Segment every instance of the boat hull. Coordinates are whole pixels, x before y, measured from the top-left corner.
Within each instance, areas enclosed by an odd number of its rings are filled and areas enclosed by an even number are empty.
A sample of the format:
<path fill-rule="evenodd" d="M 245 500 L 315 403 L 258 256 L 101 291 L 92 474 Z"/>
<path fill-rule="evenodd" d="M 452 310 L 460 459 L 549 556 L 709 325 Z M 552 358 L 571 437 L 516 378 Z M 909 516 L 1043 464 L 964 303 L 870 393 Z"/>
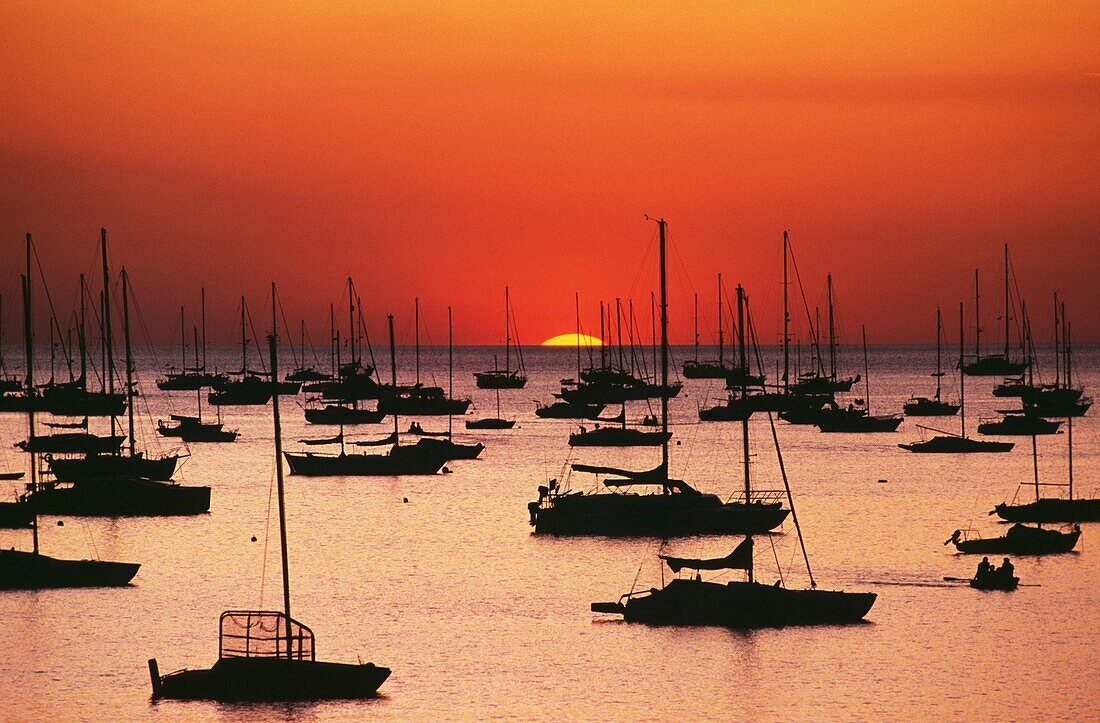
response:
<path fill-rule="evenodd" d="M 919 417 L 933 417 L 954 416 L 959 412 L 961 405 L 930 399 L 922 398 L 918 398 L 908 402 L 903 405 L 903 411 L 906 416 Z"/>
<path fill-rule="evenodd" d="M 576 494 L 556 497 L 551 504 L 530 503 L 531 523 L 539 534 L 566 535 L 594 535 L 618 537 L 635 536 L 681 536 L 701 534 L 762 534 L 780 526 L 790 512 L 777 503 L 723 503 L 713 495 L 653 494 L 634 495 L 605 493 L 584 495 Z"/>
<path fill-rule="evenodd" d="M 475 430 L 504 430 L 511 429 L 516 425 L 516 420 L 509 420 L 497 418 L 484 418 L 482 419 L 469 421 L 465 422 L 466 429 Z"/>
<path fill-rule="evenodd" d="M 1080 529 L 1065 533 L 1055 530 L 1046 530 L 1035 528 L 1022 528 L 1022 531 L 1014 529 L 1004 536 L 993 538 L 984 538 L 956 541 L 955 546 L 959 552 L 969 554 L 993 554 L 1038 555 L 1066 553 L 1072 551 L 1080 537 Z"/>
<path fill-rule="evenodd" d="M 605 404 L 574 404 L 563 401 L 544 406 L 537 406 L 535 413 L 538 418 L 560 419 L 595 419 L 602 413 Z"/>
<path fill-rule="evenodd" d="M 327 405 L 321 408 L 306 408 L 305 413 L 305 418 L 308 423 L 320 425 L 339 425 L 376 424 L 381 422 L 387 416 L 384 412 L 375 410 L 352 408 L 335 405 Z"/>
<path fill-rule="evenodd" d="M 394 452 L 407 448 L 398 447 L 387 454 L 354 454 L 324 455 L 308 453 L 284 453 L 292 475 L 305 476 L 387 476 L 410 475 L 435 475 L 447 460 L 436 454 Z"/>
<path fill-rule="evenodd" d="M 1035 502 L 1018 505 L 998 504 L 993 511 L 1002 519 L 1013 522 L 1058 523 L 1100 521 L 1100 498 L 1069 499 L 1055 498 L 1044 498 Z"/>
<path fill-rule="evenodd" d="M 951 436 L 937 436 L 928 441 L 898 444 L 900 448 L 916 453 L 945 453 L 949 454 L 972 453 L 1006 453 L 1014 447 L 1014 443 L 1008 442 L 998 442 Z"/>
<path fill-rule="evenodd" d="M 34 516 L 31 508 L 26 502 L 0 502 L 0 529 L 20 529 L 29 528 L 33 525 Z"/>
<path fill-rule="evenodd" d="M 66 485 L 46 484 L 30 495 L 30 501 L 35 512 L 42 514 L 85 516 L 181 516 L 208 513 L 210 504 L 210 487 L 187 486 L 159 481 L 132 479 L 109 480 L 79 480 Z"/>
<path fill-rule="evenodd" d="M 519 389 L 524 388 L 527 382 L 527 377 L 517 372 L 491 372 L 475 373 L 476 387 L 483 389 Z"/>
<path fill-rule="evenodd" d="M 1037 416 L 1010 415 L 1001 420 L 993 422 L 980 423 L 977 428 L 979 434 L 988 435 L 1011 436 L 1026 436 L 1055 434 L 1062 425 L 1062 421 L 1049 421 Z"/>
<path fill-rule="evenodd" d="M 671 433 L 665 432 L 647 432 L 639 430 L 609 427 L 569 434 L 569 446 L 610 447 L 659 446 L 671 438 Z"/>
<path fill-rule="evenodd" d="M 153 684 L 153 698 L 192 700 L 241 701 L 280 701 L 369 698 L 375 696 L 378 689 L 390 675 L 390 669 L 369 663 L 353 664 L 274 658 L 222 658 L 210 669 L 181 671 L 158 677 Z"/>
<path fill-rule="evenodd" d="M 817 420 L 817 425 L 821 432 L 828 433 L 886 433 L 895 432 L 903 420 L 899 417 L 881 417 L 866 415 L 856 415 L 842 411 L 831 413 L 825 413 Z"/>
<path fill-rule="evenodd" d="M 157 458 L 149 458 L 139 453 L 135 455 L 89 455 L 82 458 L 65 459 L 53 458 L 48 461 L 50 471 L 59 482 L 67 482 L 76 480 L 134 478 L 169 481 L 175 472 L 180 456 L 174 455 Z"/>
<path fill-rule="evenodd" d="M 965 374 L 969 376 L 1018 376 L 1024 373 L 1028 367 L 1028 362 L 1015 362 L 1002 355 L 981 357 L 972 362 L 963 364 L 962 369 Z"/>
<path fill-rule="evenodd" d="M 660 590 L 653 590 L 649 594 L 630 598 L 622 607 L 625 621 L 657 625 L 716 626 L 744 629 L 801 625 L 831 625 L 857 623 L 864 618 L 875 602 L 877 594 L 816 590 L 790 590 L 782 587 L 749 582 L 732 582 L 725 584 L 677 578 Z"/>
<path fill-rule="evenodd" d="M 65 560 L 28 552 L 9 550 L 0 550 L 0 589 L 41 589 L 79 587 L 107 587 L 127 585 L 137 573 L 140 564 L 90 560 Z"/>

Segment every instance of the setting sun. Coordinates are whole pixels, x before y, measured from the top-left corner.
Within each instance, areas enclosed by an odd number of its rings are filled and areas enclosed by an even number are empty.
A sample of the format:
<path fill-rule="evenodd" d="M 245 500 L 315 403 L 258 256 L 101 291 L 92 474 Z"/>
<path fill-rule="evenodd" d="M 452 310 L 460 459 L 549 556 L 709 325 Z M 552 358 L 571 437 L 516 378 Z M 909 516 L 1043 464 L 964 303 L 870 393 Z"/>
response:
<path fill-rule="evenodd" d="M 552 337 L 542 342 L 542 346 L 566 346 L 570 347 L 583 346 L 602 346 L 602 342 L 599 338 L 584 334 L 568 333 Z"/>

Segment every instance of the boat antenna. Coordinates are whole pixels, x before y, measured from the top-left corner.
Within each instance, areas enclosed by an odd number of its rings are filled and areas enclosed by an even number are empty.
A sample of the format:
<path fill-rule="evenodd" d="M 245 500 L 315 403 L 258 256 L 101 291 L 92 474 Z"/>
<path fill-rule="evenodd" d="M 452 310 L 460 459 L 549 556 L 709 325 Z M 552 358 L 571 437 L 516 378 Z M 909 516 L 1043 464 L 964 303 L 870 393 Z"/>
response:
<path fill-rule="evenodd" d="M 788 266 L 789 230 L 783 230 L 783 341 L 783 374 L 782 379 L 785 393 L 789 392 L 789 322 L 790 318 L 788 304 Z"/>
<path fill-rule="evenodd" d="M 662 459 L 661 465 L 663 488 L 663 493 L 667 494 L 671 491 L 668 485 L 669 473 L 668 397 L 667 393 L 669 360 L 667 306 L 666 251 L 666 235 L 667 223 L 663 218 L 656 221 L 659 228 L 660 313 L 661 341 L 661 407 Z"/>
<path fill-rule="evenodd" d="M 1008 244 L 1004 243 L 1004 295 L 1005 303 L 1004 326 L 1004 355 L 1007 363 L 1009 354 L 1009 332 L 1010 310 L 1009 277 L 1009 257 Z"/>
<path fill-rule="evenodd" d="M 102 299 L 103 307 L 104 339 L 106 354 L 108 393 L 113 395 L 114 389 L 113 348 L 112 339 L 110 296 L 110 281 L 108 269 L 107 244 L 107 233 L 105 228 L 101 228 L 102 273 L 104 286 Z M 111 418 L 111 434 L 115 435 L 116 418 L 113 414 Z"/>
<path fill-rule="evenodd" d="M 789 506 L 806 567 L 811 587 L 816 589 L 816 582 L 813 576 L 804 539 L 798 519 L 788 478 L 778 438 L 774 417 L 771 411 L 767 411 L 768 420 L 780 470 Z M 763 375 L 763 364 L 756 336 L 755 325 L 748 304 L 748 299 L 746 296 L 745 303 L 751 341 L 754 348 L 759 372 Z"/>
<path fill-rule="evenodd" d="M 722 275 L 718 272 L 717 279 L 718 309 L 718 361 L 720 367 L 724 367 L 724 341 L 722 291 Z"/>
<path fill-rule="evenodd" d="M 290 598 L 285 506 L 284 480 L 282 462 L 283 456 L 282 449 L 279 398 L 277 352 L 277 335 L 274 331 L 268 336 L 270 357 L 272 385 L 272 399 L 277 490 L 280 531 L 281 561 L 284 605 L 284 612 L 286 620 L 287 659 L 292 657 L 292 641 L 293 637 Z"/>
<path fill-rule="evenodd" d="M 745 504 L 747 508 L 751 503 L 749 436 L 748 415 L 743 415 L 742 424 L 742 434 Z M 740 353 L 740 370 L 746 370 L 744 308 L 745 297 L 742 285 L 738 284 L 736 289 L 738 328 L 738 341 Z M 743 372 L 741 376 L 741 391 L 743 399 L 746 393 L 747 374 Z M 751 556 L 747 573 L 749 582 L 754 581 L 754 573 Z"/>
<path fill-rule="evenodd" d="M 577 369 L 577 379 L 580 380 L 581 368 L 581 360 L 580 337 L 581 331 L 579 305 L 579 292 L 575 292 L 575 314 L 577 342 L 576 345 Z"/>

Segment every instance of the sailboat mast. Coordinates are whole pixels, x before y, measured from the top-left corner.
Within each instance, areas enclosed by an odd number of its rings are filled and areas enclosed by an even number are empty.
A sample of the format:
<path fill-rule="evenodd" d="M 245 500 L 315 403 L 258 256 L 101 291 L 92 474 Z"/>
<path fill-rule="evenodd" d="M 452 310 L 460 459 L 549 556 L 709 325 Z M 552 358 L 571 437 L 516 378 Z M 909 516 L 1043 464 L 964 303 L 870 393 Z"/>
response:
<path fill-rule="evenodd" d="M 245 320 L 246 313 L 245 298 L 242 294 L 241 299 L 241 332 L 242 354 L 242 377 L 247 375 L 247 344 Z"/>
<path fill-rule="evenodd" d="M 109 395 L 114 393 L 113 352 L 110 298 L 110 281 L 108 268 L 107 245 L 107 233 L 105 228 L 101 228 L 102 273 L 104 286 L 102 299 L 103 307 L 104 341 L 106 352 L 106 375 Z M 111 434 L 114 435 L 116 424 L 116 417 L 111 415 Z"/>
<path fill-rule="evenodd" d="M 286 620 L 286 632 L 287 658 L 291 659 L 293 652 L 293 640 L 288 561 L 288 547 L 287 543 L 283 461 L 279 404 L 277 346 L 277 335 L 273 332 L 269 337 L 270 362 L 272 371 L 273 393 L 272 398 L 277 490 L 279 518 L 282 580 L 284 604 L 284 612 Z"/>
<path fill-rule="evenodd" d="M 128 276 L 124 266 L 121 271 L 123 298 L 124 345 L 125 349 L 127 413 L 130 457 L 134 457 L 136 453 L 133 390 L 133 371 L 132 352 L 129 323 L 128 304 Z"/>
<path fill-rule="evenodd" d="M 197 327 L 193 327 L 194 351 L 196 368 L 198 368 L 199 360 L 199 353 L 198 349 L 199 341 L 199 333 Z M 197 413 L 201 423 L 201 408 L 202 390 L 200 386 L 196 391 L 197 399 Z"/>
<path fill-rule="evenodd" d="M 601 368 L 607 368 L 607 355 L 606 332 L 604 314 L 604 303 L 601 299 L 600 304 L 600 329 L 601 347 L 600 351 L 601 357 Z"/>
<path fill-rule="evenodd" d="M 337 363 L 338 350 L 337 333 L 335 327 L 334 305 L 330 303 L 330 358 L 332 379 L 338 379 L 338 361 Z"/>
<path fill-rule="evenodd" d="M 510 370 L 510 330 L 509 295 L 509 289 L 506 285 L 505 294 L 505 327 L 506 331 L 505 338 L 506 365 L 505 370 L 507 374 Z"/>
<path fill-rule="evenodd" d="M 86 332 L 86 318 L 85 295 L 87 292 L 87 285 L 83 272 L 80 276 L 80 320 L 78 334 L 78 339 L 80 347 L 80 378 L 82 387 L 86 389 L 87 385 L 86 379 L 87 365 Z"/>
<path fill-rule="evenodd" d="M 979 271 L 976 267 L 974 272 L 975 288 L 975 314 L 976 326 L 975 353 L 976 359 L 980 359 L 980 303 L 979 280 Z"/>
<path fill-rule="evenodd" d="M 718 358 L 719 366 L 723 366 L 724 356 L 723 303 L 722 305 L 722 276 L 720 272 L 718 276 Z"/>
<path fill-rule="evenodd" d="M 623 343 L 623 338 L 621 326 L 621 318 L 622 314 L 621 307 L 621 299 L 617 297 L 615 303 L 616 325 L 616 334 L 618 342 L 619 370 L 625 370 Z"/>
<path fill-rule="evenodd" d="M 869 417 L 871 414 L 870 395 L 869 374 L 869 368 L 867 344 L 865 325 L 861 324 L 861 332 L 863 349 L 864 361 L 865 401 L 865 407 Z"/>
<path fill-rule="evenodd" d="M 29 232 L 26 236 L 26 274 L 22 280 L 22 288 L 24 304 L 24 335 L 26 368 L 25 375 L 25 394 L 27 398 L 28 447 L 33 449 L 35 433 L 34 402 L 35 391 L 33 373 L 34 366 L 32 312 L 31 274 L 32 237 Z M 37 462 L 35 452 L 30 452 L 29 471 L 30 475 L 29 488 L 33 496 L 37 489 Z M 39 535 L 37 515 L 32 509 L 32 536 L 33 552 L 36 556 L 39 552 Z"/>
<path fill-rule="evenodd" d="M 831 273 L 827 275 L 827 293 L 828 313 L 830 368 L 830 377 L 834 382 L 837 376 L 836 365 L 836 353 L 835 334 L 834 311 Z"/>
<path fill-rule="evenodd" d="M 942 376 L 941 351 L 941 343 L 942 323 L 941 310 L 937 306 L 936 346 L 937 354 L 936 381 L 936 389 L 935 398 L 938 402 L 941 397 L 941 380 Z"/>
<path fill-rule="evenodd" d="M 789 319 L 788 296 L 788 256 L 789 232 L 784 229 L 783 236 L 783 372 L 782 379 L 785 393 L 789 391 Z"/>
<path fill-rule="evenodd" d="M 202 355 L 201 368 L 203 373 L 205 373 L 207 364 L 206 355 L 207 340 L 206 337 L 205 291 L 205 287 L 201 287 L 201 299 L 200 303 L 201 313 L 202 349 Z"/>
<path fill-rule="evenodd" d="M 448 393 L 449 401 L 454 398 L 453 391 L 453 335 L 452 312 L 451 306 L 448 306 L 448 367 L 449 371 L 448 378 Z M 450 404 L 448 404 L 448 439 L 451 438 L 453 430 L 453 416 L 450 412 Z"/>
<path fill-rule="evenodd" d="M 1004 325 L 1004 356 L 1007 362 L 1009 354 L 1009 326 L 1010 306 L 1009 283 L 1009 267 L 1008 244 L 1004 243 L 1004 300 L 1005 304 Z"/>
<path fill-rule="evenodd" d="M 581 358 L 580 339 L 581 329 L 579 309 L 579 292 L 575 292 L 575 322 L 577 340 L 576 347 L 577 373 L 577 380 L 580 381 L 581 365 Z M 602 336 L 601 338 L 601 346 L 602 344 Z"/>
<path fill-rule="evenodd" d="M 667 298 L 666 267 L 666 222 L 663 218 L 658 220 L 659 232 L 660 289 L 661 363 L 661 404 L 662 426 L 662 460 L 661 464 L 662 480 L 666 483 L 663 488 L 663 493 L 668 494 L 669 488 L 667 484 L 669 463 L 668 424 L 668 396 L 667 392 L 668 378 L 668 361 Z"/>
<path fill-rule="evenodd" d="M 348 291 L 349 313 L 349 363 L 354 365 L 356 361 L 355 348 L 355 309 L 352 278 L 349 276 L 347 282 Z"/>
<path fill-rule="evenodd" d="M 694 295 L 694 360 L 696 364 L 698 364 L 699 358 L 699 337 L 698 314 L 698 294 L 697 291 Z"/>
<path fill-rule="evenodd" d="M 960 421 L 961 429 L 960 436 L 966 439 L 965 412 L 965 373 L 963 369 L 964 357 L 964 306 L 962 301 L 959 305 L 959 312 L 960 328 L 959 332 L 960 352 L 959 360 L 960 382 Z"/>
<path fill-rule="evenodd" d="M 180 311 L 181 348 L 181 372 L 185 371 L 187 362 L 186 349 L 185 322 L 184 308 L 181 304 Z"/>
<path fill-rule="evenodd" d="M 742 434 L 745 506 L 751 505 L 751 497 L 749 441 L 748 415 L 742 421 Z M 738 343 L 740 351 L 740 357 L 739 362 L 742 369 L 746 368 L 744 328 L 744 295 L 743 288 L 739 283 L 736 290 L 737 304 Z M 743 399 L 746 391 L 745 383 L 747 375 L 741 374 L 742 382 L 741 390 Z M 753 567 L 750 559 L 748 570 L 748 581 L 753 582 Z"/>
<path fill-rule="evenodd" d="M 387 316 L 390 346 L 391 366 L 391 376 L 392 392 L 394 400 L 393 410 L 394 426 L 394 433 L 395 445 L 399 445 L 398 416 L 397 412 L 398 398 L 395 341 L 394 333 L 393 314 Z"/>
<path fill-rule="evenodd" d="M 1055 380 L 1055 388 L 1060 387 L 1060 377 L 1061 365 L 1059 341 L 1059 311 L 1058 294 L 1054 291 L 1054 343 L 1055 371 L 1056 375 Z"/>
<path fill-rule="evenodd" d="M 415 378 L 416 386 L 420 386 L 420 340 L 419 336 L 420 324 L 419 297 L 414 298 L 415 334 L 415 368 L 416 374 Z"/>

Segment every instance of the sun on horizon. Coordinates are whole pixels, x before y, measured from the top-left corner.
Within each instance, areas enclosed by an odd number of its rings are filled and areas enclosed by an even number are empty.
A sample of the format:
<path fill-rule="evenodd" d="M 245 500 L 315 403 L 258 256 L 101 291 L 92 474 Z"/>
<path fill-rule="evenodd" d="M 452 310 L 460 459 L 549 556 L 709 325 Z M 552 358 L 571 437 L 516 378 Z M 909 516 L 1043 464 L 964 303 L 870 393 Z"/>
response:
<path fill-rule="evenodd" d="M 583 346 L 602 346 L 602 340 L 596 337 L 584 334 L 568 333 L 552 337 L 542 342 L 542 346 L 566 346 L 570 347 Z"/>

